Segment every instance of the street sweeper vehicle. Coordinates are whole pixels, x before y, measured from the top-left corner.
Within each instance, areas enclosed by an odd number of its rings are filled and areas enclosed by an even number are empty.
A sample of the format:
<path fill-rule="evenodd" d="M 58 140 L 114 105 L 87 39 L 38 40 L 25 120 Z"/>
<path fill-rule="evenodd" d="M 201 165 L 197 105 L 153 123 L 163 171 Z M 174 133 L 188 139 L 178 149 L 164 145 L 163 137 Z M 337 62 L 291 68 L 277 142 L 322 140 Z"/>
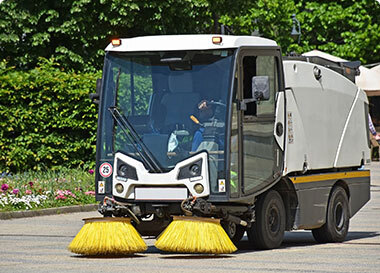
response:
<path fill-rule="evenodd" d="M 260 37 L 215 35 L 175 35 L 169 36 L 153 36 L 114 40 L 106 49 L 103 77 L 97 84 L 97 93 L 92 95 L 93 100 L 99 103 L 96 173 L 96 199 L 100 202 L 99 211 L 104 217 L 85 220 L 88 227 L 70 247 L 72 251 L 84 254 L 128 253 L 143 251 L 146 247 L 139 236 L 158 236 L 156 247 L 164 251 L 196 253 L 230 253 L 237 249 L 232 243 L 237 243 L 246 231 L 253 248 L 272 249 L 281 245 L 285 231 L 301 229 L 311 230 L 317 242 L 342 242 L 347 235 L 350 218 L 370 199 L 370 172 L 364 168 L 370 161 L 368 125 L 368 101 L 365 93 L 354 84 L 357 65 L 352 63 L 335 63 L 316 57 L 290 57 L 283 60 L 280 48 L 274 41 Z M 105 243 L 96 242 L 100 236 Z"/>

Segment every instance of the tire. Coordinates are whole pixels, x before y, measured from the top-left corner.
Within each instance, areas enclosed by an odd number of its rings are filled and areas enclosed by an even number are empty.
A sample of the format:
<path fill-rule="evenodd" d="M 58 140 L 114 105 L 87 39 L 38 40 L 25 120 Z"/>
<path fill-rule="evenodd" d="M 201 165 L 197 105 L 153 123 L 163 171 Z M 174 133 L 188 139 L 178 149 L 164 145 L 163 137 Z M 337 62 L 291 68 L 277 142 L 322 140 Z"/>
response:
<path fill-rule="evenodd" d="M 236 224 L 232 222 L 226 222 L 222 223 L 222 226 L 231 240 L 235 245 L 241 240 L 246 230 L 243 226 Z"/>
<path fill-rule="evenodd" d="M 259 198 L 256 204 L 256 221 L 252 225 L 247 231 L 248 238 L 253 247 L 257 249 L 272 249 L 280 247 L 282 243 L 284 236 L 286 219 L 286 215 L 285 208 L 282 198 L 278 192 L 274 190 L 270 190 Z"/>
<path fill-rule="evenodd" d="M 344 241 L 347 235 L 349 227 L 349 207 L 348 198 L 345 190 L 342 187 L 338 186 L 333 188 L 329 200 L 327 209 L 326 222 L 322 227 L 312 230 L 313 238 L 319 243 L 342 242 Z"/>

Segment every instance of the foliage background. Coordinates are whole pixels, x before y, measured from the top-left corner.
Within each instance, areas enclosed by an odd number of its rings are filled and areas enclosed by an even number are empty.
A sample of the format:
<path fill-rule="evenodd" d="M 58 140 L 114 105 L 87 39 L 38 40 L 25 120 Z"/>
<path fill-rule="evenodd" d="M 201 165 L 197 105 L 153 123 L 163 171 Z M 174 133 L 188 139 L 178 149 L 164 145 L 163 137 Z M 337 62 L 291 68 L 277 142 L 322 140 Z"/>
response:
<path fill-rule="evenodd" d="M 364 63 L 380 62 L 380 4 L 375 0 L 259 0 L 255 1 L 243 0 L 112 0 L 64 0 L 58 1 L 42 0 L 38 1 L 4 0 L 0 5 L 0 59 L 7 59 L 11 65 L 24 69 L 32 69 L 37 63 L 39 57 L 54 58 L 67 68 L 93 71 L 101 68 L 103 51 L 112 36 L 129 37 L 143 35 L 192 33 L 220 33 L 220 22 L 230 26 L 235 34 L 250 34 L 256 29 L 265 37 L 275 39 L 281 46 L 285 53 L 292 51 L 303 52 L 316 48 L 341 57 L 354 60 L 359 59 Z M 291 14 L 295 13 L 301 24 L 302 34 L 300 46 L 289 37 L 292 26 Z"/>
<path fill-rule="evenodd" d="M 198 33 L 220 33 L 220 24 L 228 25 L 236 35 L 249 35 L 254 31 L 262 36 L 276 40 L 285 54 L 294 51 L 300 53 L 314 49 L 318 49 L 349 60 L 360 60 L 364 64 L 380 62 L 380 4 L 374 0 L 237 0 L 64 0 L 57 1 L 45 0 L 36 1 L 5 0 L 0 3 L 0 61 L 5 59 L 0 66 L 0 171 L 22 171 L 27 169 L 56 168 L 61 165 L 71 167 L 93 163 L 95 157 L 96 107 L 89 102 L 88 94 L 95 91 L 95 79 L 100 76 L 104 49 L 112 37 L 131 37 L 140 35 Z M 299 44 L 290 37 L 292 13 L 296 13 L 301 25 L 302 36 Z"/>
<path fill-rule="evenodd" d="M 96 78 L 101 76 L 101 73 L 83 73 L 65 70 L 52 60 L 41 59 L 36 68 L 26 71 L 20 71 L 8 66 L 5 62 L 0 63 L 0 165 L 0 170 L 16 172 L 25 171 L 31 169 L 39 170 L 59 168 L 59 166 L 75 167 L 80 166 L 87 168 L 92 167 L 95 156 L 95 147 L 97 120 L 97 108 L 89 99 L 88 94 L 95 89 Z"/>

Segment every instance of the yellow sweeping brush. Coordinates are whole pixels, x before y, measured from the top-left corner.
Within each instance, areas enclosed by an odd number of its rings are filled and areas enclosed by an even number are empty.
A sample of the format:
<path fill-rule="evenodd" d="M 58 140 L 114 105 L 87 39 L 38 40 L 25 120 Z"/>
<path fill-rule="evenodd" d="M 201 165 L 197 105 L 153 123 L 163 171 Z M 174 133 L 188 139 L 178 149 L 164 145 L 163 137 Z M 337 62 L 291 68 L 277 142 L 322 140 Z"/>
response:
<path fill-rule="evenodd" d="M 177 216 L 173 216 L 173 220 L 169 225 L 159 236 L 155 244 L 156 247 L 161 250 L 171 252 L 194 253 L 224 254 L 236 251 L 237 249 L 230 239 L 225 231 L 220 224 L 220 220 L 216 219 L 200 217 Z"/>
<path fill-rule="evenodd" d="M 129 218 L 105 217 L 100 217 L 98 218 L 91 218 L 83 219 L 85 224 L 70 244 L 68 248 L 72 252 L 85 255 L 122 255 L 146 251 L 147 246 L 140 235 L 132 225 Z"/>

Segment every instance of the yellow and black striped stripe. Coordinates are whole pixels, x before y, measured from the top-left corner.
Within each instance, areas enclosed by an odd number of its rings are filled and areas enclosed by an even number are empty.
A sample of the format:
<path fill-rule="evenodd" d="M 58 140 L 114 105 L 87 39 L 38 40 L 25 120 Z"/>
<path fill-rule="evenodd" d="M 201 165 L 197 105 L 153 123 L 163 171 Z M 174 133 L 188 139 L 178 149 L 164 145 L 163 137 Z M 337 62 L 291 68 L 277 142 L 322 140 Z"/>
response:
<path fill-rule="evenodd" d="M 331 173 L 319 174 L 312 175 L 298 176 L 289 177 L 291 181 L 295 184 L 313 182 L 318 182 L 322 181 L 335 180 L 346 179 L 351 178 L 370 177 L 370 171 L 366 170 L 362 171 L 342 172 Z"/>

